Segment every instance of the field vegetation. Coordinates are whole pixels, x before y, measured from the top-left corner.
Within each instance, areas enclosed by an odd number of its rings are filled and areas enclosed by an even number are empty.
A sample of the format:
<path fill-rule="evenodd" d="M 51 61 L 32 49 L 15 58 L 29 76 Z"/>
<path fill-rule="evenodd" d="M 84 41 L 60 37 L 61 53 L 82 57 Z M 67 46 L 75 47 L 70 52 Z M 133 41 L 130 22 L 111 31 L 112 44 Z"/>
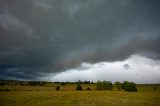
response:
<path fill-rule="evenodd" d="M 0 106 L 160 106 L 160 85 L 158 84 L 138 84 L 136 85 L 137 91 L 135 92 L 128 92 L 123 89 L 119 87 L 123 87 L 123 83 L 111 84 L 111 82 L 107 81 L 102 84 L 103 85 L 103 89 L 99 90 L 97 89 L 98 83 L 90 83 L 78 82 L 74 83 L 62 82 L 58 82 L 54 83 L 50 82 L 33 82 L 13 81 L 1 81 L 0 84 Z M 112 89 L 108 89 L 107 83 L 110 84 L 110 85 Z M 79 88 L 82 90 L 77 90 Z"/>

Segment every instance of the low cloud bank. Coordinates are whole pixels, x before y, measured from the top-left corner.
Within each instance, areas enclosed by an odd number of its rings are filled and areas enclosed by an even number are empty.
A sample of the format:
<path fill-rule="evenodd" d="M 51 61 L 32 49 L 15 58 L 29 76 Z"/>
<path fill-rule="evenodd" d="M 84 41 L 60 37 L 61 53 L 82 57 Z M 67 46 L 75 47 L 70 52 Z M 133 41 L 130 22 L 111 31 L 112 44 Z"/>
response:
<path fill-rule="evenodd" d="M 126 81 L 124 80 L 132 81 L 138 83 L 160 83 L 160 61 L 158 60 L 154 60 L 143 56 L 137 55 L 132 55 L 127 59 L 123 61 L 111 62 L 99 62 L 94 64 L 86 63 L 85 62 L 81 64 L 81 66 L 77 68 L 68 70 L 64 72 L 59 73 L 56 75 L 50 78 L 50 80 L 55 81 L 68 81 L 87 80 L 93 81 L 102 80 L 107 80 L 115 82 L 116 81 Z"/>

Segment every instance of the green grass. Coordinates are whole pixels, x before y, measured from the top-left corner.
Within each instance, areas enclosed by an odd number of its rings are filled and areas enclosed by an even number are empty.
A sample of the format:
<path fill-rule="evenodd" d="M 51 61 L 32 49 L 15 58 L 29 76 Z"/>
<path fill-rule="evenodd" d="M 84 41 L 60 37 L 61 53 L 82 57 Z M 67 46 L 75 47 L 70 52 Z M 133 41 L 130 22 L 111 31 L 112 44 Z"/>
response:
<path fill-rule="evenodd" d="M 90 86 L 89 87 L 93 89 L 90 91 L 75 91 L 75 86 L 77 85 L 71 84 L 67 84 L 69 85 L 61 86 L 61 91 L 55 91 L 55 87 L 56 85 L 53 87 L 33 86 L 35 87 L 28 86 L 0 86 L 0 90 L 8 88 L 10 91 L 0 91 L 0 106 L 160 106 L 160 87 L 158 84 L 154 90 L 153 87 L 155 87 L 155 85 L 138 85 L 138 92 L 134 92 L 116 91 L 115 90 L 111 91 L 96 91 L 94 85 L 83 85 L 82 84 L 83 88 Z M 17 87 L 16 91 L 13 90 Z"/>

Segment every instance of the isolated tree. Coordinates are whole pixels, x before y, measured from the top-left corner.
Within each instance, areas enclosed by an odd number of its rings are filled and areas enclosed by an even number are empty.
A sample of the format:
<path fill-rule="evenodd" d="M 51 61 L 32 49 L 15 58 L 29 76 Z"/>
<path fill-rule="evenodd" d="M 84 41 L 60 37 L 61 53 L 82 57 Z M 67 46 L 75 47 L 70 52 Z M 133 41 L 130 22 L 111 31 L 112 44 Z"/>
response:
<path fill-rule="evenodd" d="M 158 88 L 155 86 L 154 85 L 153 90 L 156 90 Z"/>
<path fill-rule="evenodd" d="M 76 89 L 77 90 L 83 90 L 83 89 L 80 84 L 77 84 Z"/>
<path fill-rule="evenodd" d="M 6 89 L 6 91 L 11 91 L 8 89 Z"/>
<path fill-rule="evenodd" d="M 122 82 L 121 84 L 118 80 L 116 83 L 115 81 L 115 86 L 118 91 L 120 91 L 122 88 Z"/>
<path fill-rule="evenodd" d="M 91 90 L 88 86 L 86 90 Z"/>
<path fill-rule="evenodd" d="M 17 83 L 13 84 L 16 86 L 17 86 Z"/>
<path fill-rule="evenodd" d="M 56 89 L 57 91 L 60 90 L 60 86 L 57 86 Z"/>
<path fill-rule="evenodd" d="M 126 91 L 130 92 L 134 92 L 137 91 L 136 84 L 132 82 L 124 81 L 123 85 L 123 89 Z"/>
<path fill-rule="evenodd" d="M 19 85 L 24 86 L 24 84 L 22 83 Z"/>
<path fill-rule="evenodd" d="M 1 81 L 0 86 L 4 86 L 6 84 L 2 82 Z"/>

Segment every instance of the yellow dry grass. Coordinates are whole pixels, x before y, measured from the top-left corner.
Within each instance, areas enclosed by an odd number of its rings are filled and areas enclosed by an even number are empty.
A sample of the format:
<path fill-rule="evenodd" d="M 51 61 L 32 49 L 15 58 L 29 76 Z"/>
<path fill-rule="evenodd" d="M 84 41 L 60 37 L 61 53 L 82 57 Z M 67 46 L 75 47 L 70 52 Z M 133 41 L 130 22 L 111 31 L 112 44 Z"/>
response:
<path fill-rule="evenodd" d="M 147 85 L 139 85 L 138 88 L 139 92 L 135 92 L 115 91 L 116 90 L 110 91 L 97 91 L 94 89 L 96 85 L 82 85 L 84 89 L 85 87 L 90 87 L 93 89 L 90 91 L 75 91 L 75 85 L 73 84 L 67 84 L 69 85 L 61 86 L 61 91 L 55 91 L 55 87 L 51 87 L 35 86 L 36 87 L 26 86 L 0 86 L 0 90 L 5 89 L 7 88 L 13 91 L 5 91 L 0 91 L 0 106 L 160 106 L 160 86 L 155 87 L 158 89 L 153 89 L 153 86 Z M 13 90 L 16 88 L 13 87 L 17 87 L 16 89 L 18 90 L 14 91 Z"/>

